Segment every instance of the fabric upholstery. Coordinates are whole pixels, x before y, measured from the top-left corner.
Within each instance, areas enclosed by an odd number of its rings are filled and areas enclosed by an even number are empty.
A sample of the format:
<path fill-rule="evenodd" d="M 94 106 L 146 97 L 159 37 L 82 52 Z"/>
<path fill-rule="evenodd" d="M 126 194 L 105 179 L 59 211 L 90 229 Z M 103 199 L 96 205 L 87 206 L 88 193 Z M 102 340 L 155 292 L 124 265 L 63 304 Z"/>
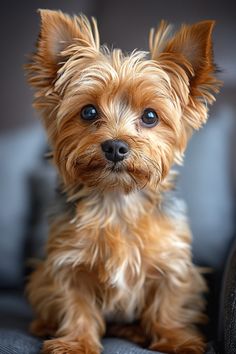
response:
<path fill-rule="evenodd" d="M 194 134 L 189 143 L 186 153 L 184 164 L 180 169 L 179 184 L 180 192 L 187 204 L 189 219 L 193 236 L 193 251 L 195 262 L 201 265 L 210 267 L 215 271 L 222 271 L 227 257 L 228 251 L 234 232 L 235 225 L 234 212 L 235 200 L 232 192 L 233 186 L 231 183 L 230 174 L 232 162 L 230 152 L 230 142 L 232 130 L 235 126 L 235 117 L 230 107 L 221 105 L 216 112 L 212 112 L 211 117 L 204 128 Z"/>
<path fill-rule="evenodd" d="M 29 335 L 29 333 L 18 330 L 14 330 L 0 329 L 0 354 L 39 354 L 42 346 L 42 341 L 39 339 Z M 154 352 L 139 347 L 133 343 L 120 339 L 108 338 L 103 339 L 103 354 L 150 354 Z M 216 354 L 217 352 L 213 346 L 210 343 L 207 349 L 206 354 Z"/>
<path fill-rule="evenodd" d="M 223 291 L 222 298 L 223 302 L 222 309 L 223 313 L 222 314 L 223 319 L 222 323 L 224 328 L 221 328 L 222 336 L 222 341 L 224 344 L 224 354 L 231 354 L 236 353 L 236 243 L 235 241 L 230 255 L 226 269 L 224 281 Z"/>
<path fill-rule="evenodd" d="M 26 332 L 19 330 L 0 329 L 0 353 L 3 354 L 39 354 L 41 346 L 41 341 L 37 338 L 31 336 Z"/>
<path fill-rule="evenodd" d="M 0 206 L 0 288 L 7 287 L 16 287 L 22 285 L 23 281 L 24 267 L 25 261 L 24 257 L 25 247 L 25 240 L 28 224 L 30 200 L 30 193 L 28 179 L 31 172 L 38 164 L 41 158 L 42 152 L 45 147 L 45 141 L 44 134 L 41 127 L 35 125 L 15 132 L 10 134 L 5 134 L 0 136 Z"/>
<path fill-rule="evenodd" d="M 21 292 L 4 291 L 0 295 L 0 354 L 39 354 L 42 343 L 41 339 L 31 336 L 28 330 L 30 321 L 32 317 L 32 312 L 24 297 Z M 113 338 L 104 338 L 103 343 L 104 349 L 103 354 L 149 354 L 153 352 L 142 348 L 133 343 L 121 339 Z M 216 352 L 212 344 L 210 343 L 206 352 L 208 354 L 215 354 Z"/>

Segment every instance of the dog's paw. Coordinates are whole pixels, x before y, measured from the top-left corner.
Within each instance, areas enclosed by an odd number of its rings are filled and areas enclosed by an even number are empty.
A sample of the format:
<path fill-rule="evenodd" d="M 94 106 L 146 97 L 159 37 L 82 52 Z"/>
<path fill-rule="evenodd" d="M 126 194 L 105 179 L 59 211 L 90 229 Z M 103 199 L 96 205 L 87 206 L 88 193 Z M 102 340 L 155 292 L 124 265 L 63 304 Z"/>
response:
<path fill-rule="evenodd" d="M 30 332 L 34 335 L 40 337 L 52 336 L 55 334 L 56 328 L 52 326 L 50 326 L 47 322 L 47 324 L 39 319 L 34 319 L 36 320 L 33 320 L 30 326 Z"/>
<path fill-rule="evenodd" d="M 94 346 L 94 347 L 90 344 L 89 344 L 85 341 L 74 341 L 76 340 L 71 341 L 67 339 L 66 340 L 62 338 L 62 339 L 59 338 L 57 339 L 46 340 L 43 344 L 43 347 L 41 353 L 44 354 L 100 354 L 100 350 Z"/>
<path fill-rule="evenodd" d="M 110 324 L 107 329 L 106 335 L 110 337 L 120 337 L 135 343 L 143 347 L 147 347 L 150 342 L 147 337 L 145 332 L 142 327 L 138 324 Z"/>
<path fill-rule="evenodd" d="M 196 339 L 197 340 L 188 341 L 181 343 L 183 344 L 178 344 L 170 343 L 162 341 L 155 343 L 154 343 L 148 348 L 154 351 L 157 351 L 170 354 L 201 354 L 205 353 L 205 344 L 199 339 L 200 340 Z"/>

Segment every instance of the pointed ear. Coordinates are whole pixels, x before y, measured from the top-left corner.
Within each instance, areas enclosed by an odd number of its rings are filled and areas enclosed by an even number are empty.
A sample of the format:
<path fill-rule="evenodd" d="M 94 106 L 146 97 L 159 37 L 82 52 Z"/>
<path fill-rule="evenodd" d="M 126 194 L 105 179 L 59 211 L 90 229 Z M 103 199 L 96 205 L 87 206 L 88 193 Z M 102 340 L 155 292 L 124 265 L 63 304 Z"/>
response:
<path fill-rule="evenodd" d="M 32 55 L 30 64 L 27 67 L 30 77 L 29 82 L 36 87 L 40 87 L 43 85 L 48 85 L 55 77 L 56 73 L 60 67 L 60 64 L 67 59 L 67 54 L 64 53 L 68 47 L 76 43 L 81 48 L 91 48 L 95 51 L 99 51 L 99 36 L 95 19 L 92 19 L 92 26 L 86 17 L 82 15 L 72 17 L 59 11 L 45 10 L 39 10 L 41 21 L 41 25 L 40 32 L 37 44 L 36 52 Z"/>
<path fill-rule="evenodd" d="M 191 64 L 195 74 L 200 74 L 204 70 L 208 69 L 213 69 L 213 62 L 212 39 L 212 32 L 214 27 L 215 21 L 203 21 L 190 26 L 183 25 L 178 33 L 172 39 L 167 45 L 164 52 L 173 53 L 179 53 L 183 55 Z"/>
<path fill-rule="evenodd" d="M 194 106 L 199 100 L 198 110 L 199 108 L 199 118 L 193 117 L 188 119 L 191 126 L 198 129 L 207 117 L 207 106 L 204 111 L 202 104 L 206 106 L 207 103 L 212 103 L 214 99 L 213 93 L 218 92 L 220 81 L 216 78 L 215 74 L 217 70 L 214 63 L 212 43 L 212 33 L 215 22 L 210 20 L 201 22 L 191 25 L 182 25 L 178 32 L 171 36 L 171 28 L 163 20 L 160 26 L 156 33 L 152 30 L 150 36 L 150 46 L 151 56 L 153 60 L 157 60 L 166 70 L 170 72 L 170 76 L 173 78 L 175 72 L 176 76 L 183 77 L 183 82 L 188 82 L 188 87 L 189 97 Z M 178 84 L 175 89 L 178 91 Z M 180 93 L 176 93 L 180 96 Z"/>
<path fill-rule="evenodd" d="M 152 60 L 158 59 L 160 56 L 160 48 L 162 53 L 172 55 L 172 59 L 175 60 L 175 57 L 181 57 L 186 60 L 191 66 L 193 76 L 199 79 L 205 72 L 214 72 L 215 68 L 213 60 L 212 37 L 212 32 L 214 27 L 215 21 L 208 21 L 204 21 L 191 25 L 182 25 L 180 29 L 173 37 L 168 40 L 167 38 L 171 29 L 163 20 L 154 38 L 152 30 L 150 39 Z"/>
<path fill-rule="evenodd" d="M 99 50 L 99 38 L 96 24 L 94 19 L 92 19 L 94 27 L 92 29 L 90 24 L 88 20 L 85 16 L 74 17 L 72 18 L 68 15 L 61 12 L 62 11 L 43 10 L 39 10 L 41 18 L 41 30 L 39 42 L 39 49 L 43 50 L 48 54 L 49 58 L 55 62 L 58 61 L 58 57 L 63 50 L 70 45 L 76 41 L 80 40 L 83 45 L 87 47 L 91 46 L 95 49 Z"/>

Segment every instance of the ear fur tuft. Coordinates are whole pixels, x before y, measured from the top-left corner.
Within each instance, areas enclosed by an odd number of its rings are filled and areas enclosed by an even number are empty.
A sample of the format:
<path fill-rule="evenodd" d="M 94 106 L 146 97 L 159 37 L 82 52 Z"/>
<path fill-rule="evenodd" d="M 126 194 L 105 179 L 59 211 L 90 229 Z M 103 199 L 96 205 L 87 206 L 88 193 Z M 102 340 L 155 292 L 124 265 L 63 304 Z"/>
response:
<path fill-rule="evenodd" d="M 92 20 L 92 27 L 88 19 L 83 15 L 75 16 L 71 17 L 68 15 L 61 12 L 62 11 L 44 10 L 40 9 L 39 11 L 41 18 L 41 32 L 40 36 L 39 45 L 46 50 L 52 59 L 56 60 L 57 57 L 63 50 L 74 42 L 79 41 L 85 46 L 93 47 L 95 49 L 99 51 L 99 36 L 96 21 L 93 17 Z"/>
<path fill-rule="evenodd" d="M 192 25 L 182 25 L 179 30 L 170 37 L 170 26 L 162 21 L 159 28 L 154 35 L 153 29 L 150 34 L 150 45 L 151 59 L 157 61 L 169 74 L 172 79 L 173 88 L 175 86 L 176 93 L 182 101 L 181 90 L 178 84 L 178 78 L 182 78 L 183 81 L 188 83 L 189 97 L 189 103 L 185 110 L 185 120 L 191 128 L 197 129 L 207 120 L 207 104 L 212 103 L 215 99 L 213 94 L 218 92 L 221 83 L 216 77 L 217 68 L 214 62 L 213 54 L 212 33 L 216 21 L 206 20 L 208 21 L 202 21 Z M 183 103 L 186 104 L 186 98 Z"/>
<path fill-rule="evenodd" d="M 30 62 L 26 67 L 29 78 L 29 83 L 33 86 L 40 89 L 49 89 L 52 84 L 53 83 L 61 64 L 68 59 L 67 49 L 74 45 L 83 52 L 83 48 L 88 48 L 95 52 L 99 53 L 100 43 L 96 20 L 93 17 L 91 22 L 83 15 L 76 16 L 72 17 L 60 11 L 46 10 L 40 9 L 39 12 L 41 19 L 41 26 L 36 48 L 36 52 L 32 54 Z"/>

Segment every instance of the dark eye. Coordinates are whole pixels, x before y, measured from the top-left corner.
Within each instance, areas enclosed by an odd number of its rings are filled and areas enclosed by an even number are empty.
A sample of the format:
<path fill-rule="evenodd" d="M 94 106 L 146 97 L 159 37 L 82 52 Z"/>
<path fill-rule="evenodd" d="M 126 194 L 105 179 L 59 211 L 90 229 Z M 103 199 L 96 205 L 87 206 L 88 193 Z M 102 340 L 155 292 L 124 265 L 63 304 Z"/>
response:
<path fill-rule="evenodd" d="M 98 117 L 98 113 L 96 108 L 92 105 L 89 104 L 89 105 L 84 106 L 82 109 L 80 115 L 81 113 L 81 117 L 84 121 L 85 120 L 89 121 L 94 120 Z"/>
<path fill-rule="evenodd" d="M 143 125 L 147 127 L 153 127 L 158 124 L 159 120 L 159 118 L 157 114 L 154 109 L 148 108 L 146 109 L 145 109 L 141 118 L 142 122 Z"/>

